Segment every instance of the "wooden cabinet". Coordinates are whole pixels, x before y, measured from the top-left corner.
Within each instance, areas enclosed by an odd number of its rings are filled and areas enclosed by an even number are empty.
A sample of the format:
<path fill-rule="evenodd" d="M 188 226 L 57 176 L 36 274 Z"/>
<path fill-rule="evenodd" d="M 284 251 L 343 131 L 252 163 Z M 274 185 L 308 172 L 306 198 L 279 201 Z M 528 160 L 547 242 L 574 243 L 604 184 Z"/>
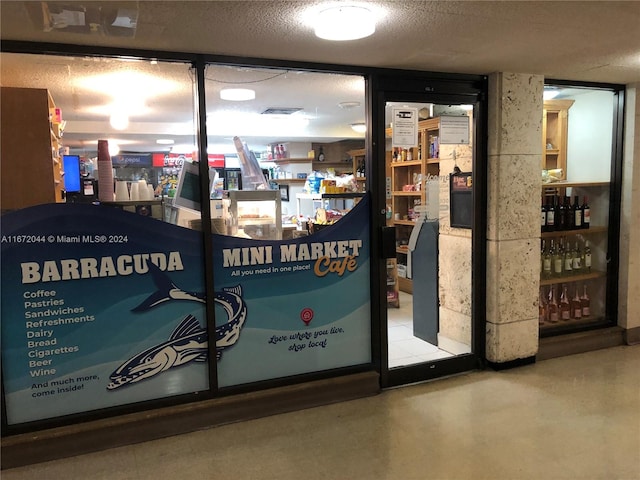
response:
<path fill-rule="evenodd" d="M 399 149 L 392 149 L 387 151 L 387 170 L 391 180 L 389 206 L 392 215 L 388 220 L 388 224 L 396 227 L 396 248 L 398 265 L 406 266 L 408 258 L 408 245 L 411 232 L 419 215 L 417 210 L 427 205 L 426 190 L 427 178 L 439 175 L 439 151 L 440 121 L 438 117 L 426 120 L 420 121 L 418 125 L 418 146 L 404 152 Z M 412 294 L 412 284 L 410 279 L 400 276 L 398 280 L 400 290 Z M 391 136 L 390 129 L 387 136 Z"/>
<path fill-rule="evenodd" d="M 544 100 L 542 131 L 543 129 L 542 141 L 543 145 L 542 164 L 542 170 L 562 169 L 562 173 L 558 178 L 567 179 L 567 149 L 568 127 L 568 112 L 574 102 L 573 100 L 554 100 Z"/>
<path fill-rule="evenodd" d="M 0 96 L 1 116 L 0 130 L 1 134 L 1 207 L 3 212 L 46 203 L 62 202 L 63 180 L 62 161 L 60 153 L 62 128 L 60 123 L 54 123 L 55 105 L 47 89 L 35 89 L 2 87 Z"/>

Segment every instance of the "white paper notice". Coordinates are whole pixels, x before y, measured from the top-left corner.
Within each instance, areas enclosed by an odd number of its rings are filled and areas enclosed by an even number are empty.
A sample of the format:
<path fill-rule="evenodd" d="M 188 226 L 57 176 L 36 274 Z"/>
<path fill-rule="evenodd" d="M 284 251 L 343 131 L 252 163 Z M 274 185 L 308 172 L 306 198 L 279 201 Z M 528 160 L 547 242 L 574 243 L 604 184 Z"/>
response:
<path fill-rule="evenodd" d="M 416 108 L 398 107 L 393 109 L 392 142 L 392 147 L 411 148 L 418 146 L 418 112 Z"/>
<path fill-rule="evenodd" d="M 440 119 L 440 144 L 470 144 L 470 133 L 469 122 L 470 118 L 467 116 L 442 116 Z"/>

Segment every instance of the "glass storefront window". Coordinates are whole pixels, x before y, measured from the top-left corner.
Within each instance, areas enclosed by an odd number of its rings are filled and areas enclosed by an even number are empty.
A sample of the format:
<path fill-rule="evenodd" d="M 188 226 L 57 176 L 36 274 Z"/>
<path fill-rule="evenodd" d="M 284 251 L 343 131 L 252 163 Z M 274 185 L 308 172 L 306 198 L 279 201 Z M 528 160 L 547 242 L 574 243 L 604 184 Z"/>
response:
<path fill-rule="evenodd" d="M 225 351 L 224 340 L 217 343 L 219 386 L 224 387 L 371 362 L 370 289 L 369 199 L 366 193 L 364 132 L 355 132 L 351 125 L 365 123 L 363 77 L 303 71 L 209 65 L 206 72 L 207 124 L 209 155 L 224 162 L 215 168 L 212 195 L 214 280 L 216 293 L 235 291 L 246 305 L 246 316 L 234 347 Z M 220 303 L 216 308 L 216 324 L 222 326 L 232 318 L 229 308 Z M 229 99 L 232 93 L 245 95 L 243 100 Z"/>
<path fill-rule="evenodd" d="M 193 75 L 188 64 L 111 59 L 8 54 L 2 53 L 2 357 L 7 423 L 12 425 L 209 390 L 208 341 L 205 310 L 203 237 L 200 232 L 178 225 L 189 220 L 172 215 L 174 193 L 198 201 L 199 171 L 190 169 L 195 142 L 193 99 Z"/>
<path fill-rule="evenodd" d="M 615 111 L 615 92 L 605 89 L 593 89 L 555 85 L 545 85 L 542 144 L 541 235 L 541 255 L 539 305 L 540 336 L 554 335 L 591 327 L 607 325 L 612 321 L 607 308 L 611 282 L 609 241 L 611 237 L 610 213 Z"/>

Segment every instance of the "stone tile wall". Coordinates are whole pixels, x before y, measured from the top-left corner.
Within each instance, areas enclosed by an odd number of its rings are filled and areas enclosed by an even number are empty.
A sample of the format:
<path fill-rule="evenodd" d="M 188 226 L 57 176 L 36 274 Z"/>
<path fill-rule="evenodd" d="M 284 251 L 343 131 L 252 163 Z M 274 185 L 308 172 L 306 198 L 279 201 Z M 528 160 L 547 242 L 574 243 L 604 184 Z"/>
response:
<path fill-rule="evenodd" d="M 538 347 L 538 298 L 540 236 L 539 223 L 541 147 L 543 76 L 528 74 L 496 73 L 489 76 L 488 165 L 487 285 L 486 357 L 496 364 L 534 356 Z"/>

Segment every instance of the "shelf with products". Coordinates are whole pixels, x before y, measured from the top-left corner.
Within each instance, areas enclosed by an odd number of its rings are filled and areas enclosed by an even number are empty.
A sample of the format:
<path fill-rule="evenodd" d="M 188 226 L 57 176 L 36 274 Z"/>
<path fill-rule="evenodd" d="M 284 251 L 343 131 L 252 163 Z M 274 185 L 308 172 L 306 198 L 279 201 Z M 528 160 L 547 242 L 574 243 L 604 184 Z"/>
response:
<path fill-rule="evenodd" d="M 0 163 L 1 195 L 0 203 L 3 211 L 15 210 L 41 204 L 63 202 L 63 190 L 64 186 L 61 153 L 63 147 L 61 142 L 62 122 L 60 109 L 56 107 L 50 92 L 46 89 L 2 87 L 0 106 L 1 110 L 0 117 L 3 140 L 10 139 L 2 142 L 0 156 L 4 159 L 28 159 L 28 169 L 22 161 L 4 161 Z"/>
<path fill-rule="evenodd" d="M 602 285 L 591 279 L 584 279 L 580 282 L 571 283 L 565 282 L 548 286 L 542 285 L 539 291 L 539 324 L 540 334 L 546 336 L 574 331 L 578 328 L 592 326 L 606 323 L 606 307 L 601 300 Z"/>
<path fill-rule="evenodd" d="M 540 286 L 546 286 L 569 283 L 573 283 L 582 282 L 586 280 L 591 280 L 606 277 L 606 272 L 602 271 L 593 271 L 589 272 L 569 275 L 558 277 L 554 277 L 546 278 L 542 277 L 540 280 Z"/>
<path fill-rule="evenodd" d="M 575 101 L 572 100 L 544 100 L 543 109 L 542 136 L 543 149 L 542 160 L 542 170 L 561 170 L 560 178 L 564 179 L 567 178 L 567 147 L 569 110 Z"/>
<path fill-rule="evenodd" d="M 399 282 L 396 259 L 386 259 L 386 285 L 387 307 L 400 308 L 399 293 Z"/>
<path fill-rule="evenodd" d="M 590 311 L 588 315 L 566 317 L 566 302 L 564 305 L 566 318 L 560 318 L 553 321 L 541 317 L 540 326 L 541 335 L 550 336 L 569 332 L 586 327 L 595 327 L 605 322 L 607 317 L 607 285 L 610 280 L 608 260 L 610 182 L 584 182 L 563 181 L 541 184 L 541 276 L 540 283 L 541 295 L 539 303 L 548 309 L 551 302 L 549 298 L 555 290 L 557 303 L 565 287 L 573 299 L 577 290 L 587 289 L 589 293 Z"/>
<path fill-rule="evenodd" d="M 418 122 L 418 145 L 410 148 L 388 147 L 386 155 L 387 173 L 391 180 L 390 189 L 389 208 L 392 214 L 386 224 L 396 227 L 397 263 L 406 266 L 408 259 L 408 251 L 406 245 L 412 230 L 419 215 L 417 210 L 424 207 L 427 203 L 427 178 L 439 175 L 440 149 L 439 143 L 440 123 L 440 118 L 432 118 Z M 399 282 L 400 290 L 412 294 L 412 279 L 400 277 Z M 388 138 L 392 138 L 392 128 L 385 130 Z"/>

